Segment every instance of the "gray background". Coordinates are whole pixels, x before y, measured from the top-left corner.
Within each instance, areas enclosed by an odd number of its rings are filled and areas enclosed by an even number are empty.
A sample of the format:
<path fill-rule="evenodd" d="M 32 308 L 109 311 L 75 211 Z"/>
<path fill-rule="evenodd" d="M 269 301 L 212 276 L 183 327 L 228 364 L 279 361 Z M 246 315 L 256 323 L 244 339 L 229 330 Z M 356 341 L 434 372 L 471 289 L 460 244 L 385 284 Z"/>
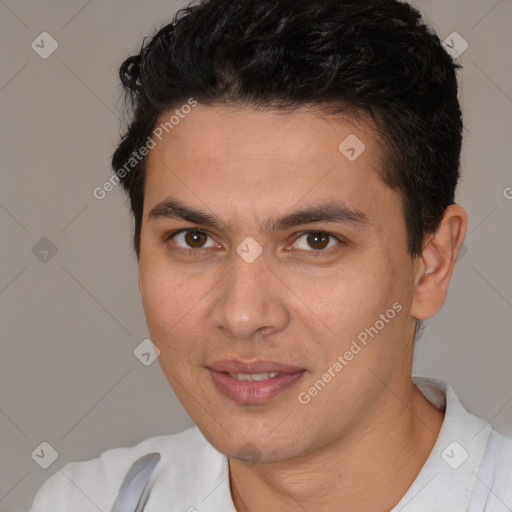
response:
<path fill-rule="evenodd" d="M 157 362 L 145 367 L 132 353 L 148 334 L 138 291 L 136 259 L 131 251 L 131 226 L 126 199 L 117 188 L 99 202 L 91 193 L 110 176 L 109 157 L 119 136 L 120 91 L 116 71 L 123 59 L 139 49 L 143 37 L 170 20 L 174 11 L 186 2 L 155 0 L 114 2 L 102 0 L 35 1 L 6 0 L 0 2 L 1 65 L 0 88 L 1 150 L 0 219 L 1 239 L 0 295 L 2 355 L 0 361 L 0 511 L 7 512 L 27 510 L 39 485 L 67 462 L 95 457 L 108 448 L 133 445 L 151 436 L 180 431 L 192 425 L 164 379 Z M 460 259 L 444 309 L 429 322 L 416 352 L 415 373 L 449 380 L 468 409 L 512 436 L 512 286 L 510 221 L 512 214 L 512 140 L 511 0 L 426 0 L 415 2 L 443 40 L 455 30 L 470 44 L 459 60 L 465 69 L 459 74 L 466 129 L 462 168 L 463 176 L 456 200 L 469 211 L 466 252 Z M 42 469 L 30 455 L 45 440 L 58 452 L 58 459 L 47 469 Z M 43 60 L 30 45 L 45 30 L 58 42 L 58 50 Z M 46 236 L 58 250 L 53 256 L 48 241 L 38 242 Z"/>

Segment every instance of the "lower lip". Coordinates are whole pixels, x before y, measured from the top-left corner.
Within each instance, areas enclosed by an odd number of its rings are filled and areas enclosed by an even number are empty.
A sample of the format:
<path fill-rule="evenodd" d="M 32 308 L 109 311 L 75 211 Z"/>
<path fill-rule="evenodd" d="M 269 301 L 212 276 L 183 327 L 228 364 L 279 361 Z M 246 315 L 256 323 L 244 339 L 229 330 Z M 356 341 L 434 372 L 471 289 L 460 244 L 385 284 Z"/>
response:
<path fill-rule="evenodd" d="M 289 374 L 279 374 L 278 376 L 262 381 L 241 381 L 224 372 L 219 372 L 209 369 L 209 371 L 218 389 L 226 396 L 236 402 L 242 404 L 260 404 L 266 402 L 282 392 L 290 388 L 304 375 L 305 371 Z"/>

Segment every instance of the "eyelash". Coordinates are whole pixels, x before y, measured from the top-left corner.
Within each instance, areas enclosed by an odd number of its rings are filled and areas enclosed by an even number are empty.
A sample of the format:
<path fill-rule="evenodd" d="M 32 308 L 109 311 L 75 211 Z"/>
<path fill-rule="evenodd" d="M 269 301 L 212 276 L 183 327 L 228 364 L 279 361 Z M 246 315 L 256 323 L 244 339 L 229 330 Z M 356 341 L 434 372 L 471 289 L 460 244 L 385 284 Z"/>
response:
<path fill-rule="evenodd" d="M 331 254 L 332 250 L 336 250 L 341 245 L 346 245 L 346 242 L 340 237 L 325 231 L 319 230 L 307 230 L 296 234 L 296 236 L 292 244 L 294 244 L 305 235 L 313 233 L 326 234 L 330 239 L 335 239 L 338 243 L 338 245 L 326 249 L 314 250 L 315 249 L 307 250 L 299 250 L 299 252 L 307 254 L 312 257 L 322 257 L 320 256 Z M 182 233 L 186 233 L 196 231 L 205 235 L 212 239 L 212 236 L 205 231 L 195 228 L 183 228 L 166 233 L 162 238 L 162 242 L 166 243 L 172 240 L 176 236 Z M 208 248 L 204 249 L 200 248 L 196 249 L 186 249 L 175 244 L 174 250 L 196 257 L 203 256 L 203 251 L 208 250 Z"/>

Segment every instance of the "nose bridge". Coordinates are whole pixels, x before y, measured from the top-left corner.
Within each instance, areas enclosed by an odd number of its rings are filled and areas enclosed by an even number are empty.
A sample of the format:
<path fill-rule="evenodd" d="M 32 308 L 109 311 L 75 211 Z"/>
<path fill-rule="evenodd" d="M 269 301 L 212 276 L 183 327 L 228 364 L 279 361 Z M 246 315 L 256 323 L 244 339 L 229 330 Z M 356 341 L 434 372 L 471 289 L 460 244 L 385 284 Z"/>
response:
<path fill-rule="evenodd" d="M 247 339 L 260 330 L 279 330 L 285 327 L 288 321 L 288 313 L 278 286 L 276 286 L 276 280 L 268 266 L 263 253 L 250 263 L 235 253 L 232 263 L 232 267 L 225 279 L 222 280 L 222 285 L 212 311 L 212 319 L 214 326 L 229 332 L 234 338 Z"/>

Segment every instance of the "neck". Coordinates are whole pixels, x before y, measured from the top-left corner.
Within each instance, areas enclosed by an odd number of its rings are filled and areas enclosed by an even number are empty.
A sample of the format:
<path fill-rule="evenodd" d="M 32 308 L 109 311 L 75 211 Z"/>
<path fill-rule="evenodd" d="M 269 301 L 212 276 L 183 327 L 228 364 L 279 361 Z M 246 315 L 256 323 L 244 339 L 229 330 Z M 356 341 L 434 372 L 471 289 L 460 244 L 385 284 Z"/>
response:
<path fill-rule="evenodd" d="M 445 413 L 434 408 L 409 379 L 408 385 L 401 389 L 384 393 L 376 414 L 369 414 L 357 428 L 319 450 L 295 459 L 265 464 L 249 465 L 234 459 L 230 459 L 230 480 L 233 502 L 238 512 L 262 512 L 308 510 L 338 511 L 349 512 L 385 512 L 394 507 L 412 484 L 432 450 L 442 425 Z"/>

